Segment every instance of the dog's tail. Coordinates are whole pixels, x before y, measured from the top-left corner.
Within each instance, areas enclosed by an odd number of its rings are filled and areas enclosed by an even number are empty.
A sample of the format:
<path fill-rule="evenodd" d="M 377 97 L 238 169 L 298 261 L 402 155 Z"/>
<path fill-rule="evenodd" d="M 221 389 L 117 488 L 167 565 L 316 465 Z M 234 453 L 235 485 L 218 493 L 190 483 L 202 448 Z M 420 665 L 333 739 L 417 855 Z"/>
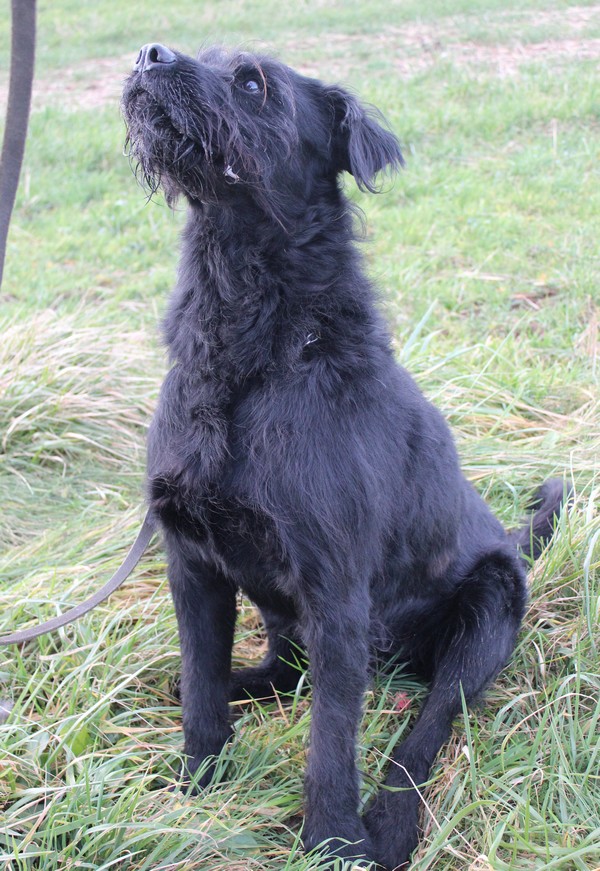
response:
<path fill-rule="evenodd" d="M 508 533 L 508 539 L 515 547 L 520 555 L 528 559 L 538 559 L 546 544 L 553 534 L 555 525 L 565 504 L 569 503 L 573 491 L 573 487 L 559 478 L 551 478 L 544 482 L 537 491 L 533 500 L 529 507 L 533 512 L 528 521 L 524 526 Z"/>

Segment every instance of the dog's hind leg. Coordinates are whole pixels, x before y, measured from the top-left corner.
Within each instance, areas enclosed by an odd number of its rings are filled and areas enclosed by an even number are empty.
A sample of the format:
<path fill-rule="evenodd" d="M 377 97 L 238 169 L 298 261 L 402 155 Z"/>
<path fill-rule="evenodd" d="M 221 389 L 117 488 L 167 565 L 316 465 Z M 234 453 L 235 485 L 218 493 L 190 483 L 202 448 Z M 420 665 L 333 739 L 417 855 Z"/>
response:
<path fill-rule="evenodd" d="M 232 702 L 243 700 L 249 698 L 260 700 L 273 698 L 276 693 L 290 693 L 294 691 L 306 665 L 305 656 L 301 646 L 297 639 L 295 621 L 268 608 L 261 606 L 260 611 L 266 628 L 269 646 L 267 654 L 260 665 L 233 671 L 230 686 L 230 698 Z"/>
<path fill-rule="evenodd" d="M 168 556 L 168 575 L 178 623 L 181 658 L 181 682 L 180 687 L 185 742 L 184 749 L 188 757 L 187 772 L 193 775 L 207 757 L 218 755 L 231 734 L 228 705 L 229 697 L 228 689 L 231 670 L 231 659 L 236 613 L 235 589 L 217 569 L 205 562 L 197 552 L 194 544 L 183 536 L 168 533 L 165 537 Z M 215 769 L 211 764 L 198 782 L 199 788 L 208 785 Z"/>
<path fill-rule="evenodd" d="M 439 619 L 435 607 L 424 617 L 422 627 L 415 627 L 418 638 L 417 660 L 430 656 L 426 669 L 431 671 L 431 688 L 411 733 L 395 750 L 384 786 L 366 812 L 365 822 L 373 840 L 375 858 L 386 868 L 392 869 L 407 862 L 418 841 L 419 787 L 428 779 L 429 771 L 441 746 L 449 736 L 453 720 L 461 711 L 463 693 L 467 704 L 476 699 L 502 668 L 511 654 L 522 617 L 526 597 L 524 573 L 514 556 L 501 550 L 485 556 L 459 585 L 450 600 L 439 604 Z"/>

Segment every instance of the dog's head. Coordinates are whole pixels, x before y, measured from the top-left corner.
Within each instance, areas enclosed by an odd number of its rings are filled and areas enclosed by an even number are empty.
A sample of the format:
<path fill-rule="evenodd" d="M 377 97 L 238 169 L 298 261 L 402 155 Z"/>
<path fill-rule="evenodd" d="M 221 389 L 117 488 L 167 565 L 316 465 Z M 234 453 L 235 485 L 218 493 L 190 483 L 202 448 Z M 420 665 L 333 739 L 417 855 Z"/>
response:
<path fill-rule="evenodd" d="M 212 49 L 203 51 L 196 60 L 157 44 L 142 47 L 133 71 L 125 85 L 122 106 L 128 129 L 127 140 L 130 154 L 152 192 L 162 186 L 169 201 L 182 194 L 193 200 L 221 204 L 242 191 L 269 212 L 285 210 L 285 200 L 309 203 L 317 193 L 334 184 L 340 171 L 350 171 L 360 187 L 374 192 L 376 174 L 384 169 L 396 169 L 403 163 L 398 141 L 383 125 L 377 110 L 365 107 L 348 91 L 302 76 L 272 58 Z"/>

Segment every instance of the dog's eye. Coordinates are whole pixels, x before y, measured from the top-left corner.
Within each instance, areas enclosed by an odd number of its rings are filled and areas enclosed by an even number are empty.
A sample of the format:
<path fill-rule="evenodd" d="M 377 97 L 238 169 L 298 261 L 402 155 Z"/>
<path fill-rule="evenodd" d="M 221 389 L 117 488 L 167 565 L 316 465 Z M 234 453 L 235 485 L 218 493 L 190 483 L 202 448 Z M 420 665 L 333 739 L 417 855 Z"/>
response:
<path fill-rule="evenodd" d="M 249 78 L 242 83 L 242 87 L 246 92 L 251 93 L 257 93 L 261 91 L 261 88 L 259 84 L 255 79 Z"/>

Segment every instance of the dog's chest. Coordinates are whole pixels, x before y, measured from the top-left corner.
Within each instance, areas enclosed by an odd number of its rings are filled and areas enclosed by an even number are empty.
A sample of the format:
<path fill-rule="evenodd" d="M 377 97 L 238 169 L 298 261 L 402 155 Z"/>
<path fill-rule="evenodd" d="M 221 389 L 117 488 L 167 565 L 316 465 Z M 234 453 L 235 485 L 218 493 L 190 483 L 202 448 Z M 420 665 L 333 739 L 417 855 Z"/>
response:
<path fill-rule="evenodd" d="M 217 568 L 259 606 L 268 606 L 292 617 L 295 613 L 286 582 L 289 572 L 289 565 L 274 524 L 270 518 L 259 510 L 250 507 L 234 497 L 225 496 L 217 489 L 192 492 L 172 482 L 166 486 L 164 480 L 156 479 L 150 483 L 153 494 L 152 507 L 164 529 L 180 538 L 185 538 L 206 563 Z"/>
<path fill-rule="evenodd" d="M 252 474 L 252 461 L 238 411 L 244 404 L 245 398 L 212 389 L 210 383 L 190 385 L 175 369 L 170 372 L 163 386 L 158 408 L 150 429 L 148 441 L 148 481 L 151 508 L 164 528 L 186 536 L 197 544 L 207 558 L 216 563 L 241 586 L 241 566 L 246 578 L 256 572 L 265 575 L 286 573 L 286 561 L 273 522 L 255 499 L 250 499 L 248 476 Z"/>

